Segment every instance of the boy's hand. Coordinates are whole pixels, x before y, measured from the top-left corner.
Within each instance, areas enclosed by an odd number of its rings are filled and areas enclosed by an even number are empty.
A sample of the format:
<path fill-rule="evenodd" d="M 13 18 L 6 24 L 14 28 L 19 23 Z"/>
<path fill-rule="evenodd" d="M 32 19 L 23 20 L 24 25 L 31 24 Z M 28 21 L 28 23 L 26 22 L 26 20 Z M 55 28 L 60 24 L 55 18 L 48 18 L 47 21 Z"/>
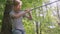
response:
<path fill-rule="evenodd" d="M 30 20 L 32 20 L 32 15 L 31 17 L 30 9 L 29 8 L 25 10 L 28 14 L 30 16 L 25 16 Z"/>
<path fill-rule="evenodd" d="M 29 12 L 30 12 L 30 9 L 29 8 L 24 11 Z"/>

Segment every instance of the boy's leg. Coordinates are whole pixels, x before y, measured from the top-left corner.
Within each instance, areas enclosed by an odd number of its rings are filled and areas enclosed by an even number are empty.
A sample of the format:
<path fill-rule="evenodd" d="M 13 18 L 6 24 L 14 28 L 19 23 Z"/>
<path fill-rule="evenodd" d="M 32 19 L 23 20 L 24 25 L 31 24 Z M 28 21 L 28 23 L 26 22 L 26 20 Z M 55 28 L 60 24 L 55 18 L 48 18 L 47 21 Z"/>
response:
<path fill-rule="evenodd" d="M 13 34 L 25 34 L 25 31 L 24 30 L 16 29 L 13 31 Z"/>

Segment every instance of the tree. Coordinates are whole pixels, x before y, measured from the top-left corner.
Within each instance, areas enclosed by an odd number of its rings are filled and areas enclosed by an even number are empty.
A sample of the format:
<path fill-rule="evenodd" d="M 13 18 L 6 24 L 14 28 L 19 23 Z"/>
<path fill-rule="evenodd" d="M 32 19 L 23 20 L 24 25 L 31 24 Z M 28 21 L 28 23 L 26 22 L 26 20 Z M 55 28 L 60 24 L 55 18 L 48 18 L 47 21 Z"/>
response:
<path fill-rule="evenodd" d="M 12 34 L 12 30 L 11 32 L 12 27 L 10 22 L 10 18 L 9 13 L 12 9 L 12 3 L 11 5 L 12 1 L 13 0 L 7 0 L 4 12 L 3 20 L 2 21 L 2 25 L 1 34 Z"/>

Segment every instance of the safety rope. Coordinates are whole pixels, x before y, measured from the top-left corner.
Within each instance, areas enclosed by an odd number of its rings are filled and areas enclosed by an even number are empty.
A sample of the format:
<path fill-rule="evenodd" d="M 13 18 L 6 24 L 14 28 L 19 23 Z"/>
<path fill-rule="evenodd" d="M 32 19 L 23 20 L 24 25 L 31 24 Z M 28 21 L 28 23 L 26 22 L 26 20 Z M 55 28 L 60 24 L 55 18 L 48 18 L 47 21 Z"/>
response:
<path fill-rule="evenodd" d="M 55 3 L 60 1 L 60 0 L 56 1 L 55 1 L 44 5 L 33 8 L 29 11 L 31 11 L 38 8 L 42 7 Z"/>

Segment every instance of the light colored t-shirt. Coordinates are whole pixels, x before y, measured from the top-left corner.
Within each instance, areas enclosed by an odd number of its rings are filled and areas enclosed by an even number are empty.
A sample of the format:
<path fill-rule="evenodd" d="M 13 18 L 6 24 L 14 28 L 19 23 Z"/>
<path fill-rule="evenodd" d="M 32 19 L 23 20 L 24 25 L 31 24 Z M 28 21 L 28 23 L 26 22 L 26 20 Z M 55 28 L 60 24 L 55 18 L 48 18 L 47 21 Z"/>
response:
<path fill-rule="evenodd" d="M 16 18 L 13 19 L 11 18 L 12 26 L 12 30 L 16 29 L 20 29 L 24 30 L 24 25 L 23 27 L 22 20 L 23 16 L 19 17 L 21 18 L 14 19 Z M 10 14 L 10 17 L 12 17 L 15 13 L 16 12 L 12 11 L 8 14 Z M 19 11 L 18 15 L 19 14 L 21 14 L 25 12 L 23 11 Z"/>

